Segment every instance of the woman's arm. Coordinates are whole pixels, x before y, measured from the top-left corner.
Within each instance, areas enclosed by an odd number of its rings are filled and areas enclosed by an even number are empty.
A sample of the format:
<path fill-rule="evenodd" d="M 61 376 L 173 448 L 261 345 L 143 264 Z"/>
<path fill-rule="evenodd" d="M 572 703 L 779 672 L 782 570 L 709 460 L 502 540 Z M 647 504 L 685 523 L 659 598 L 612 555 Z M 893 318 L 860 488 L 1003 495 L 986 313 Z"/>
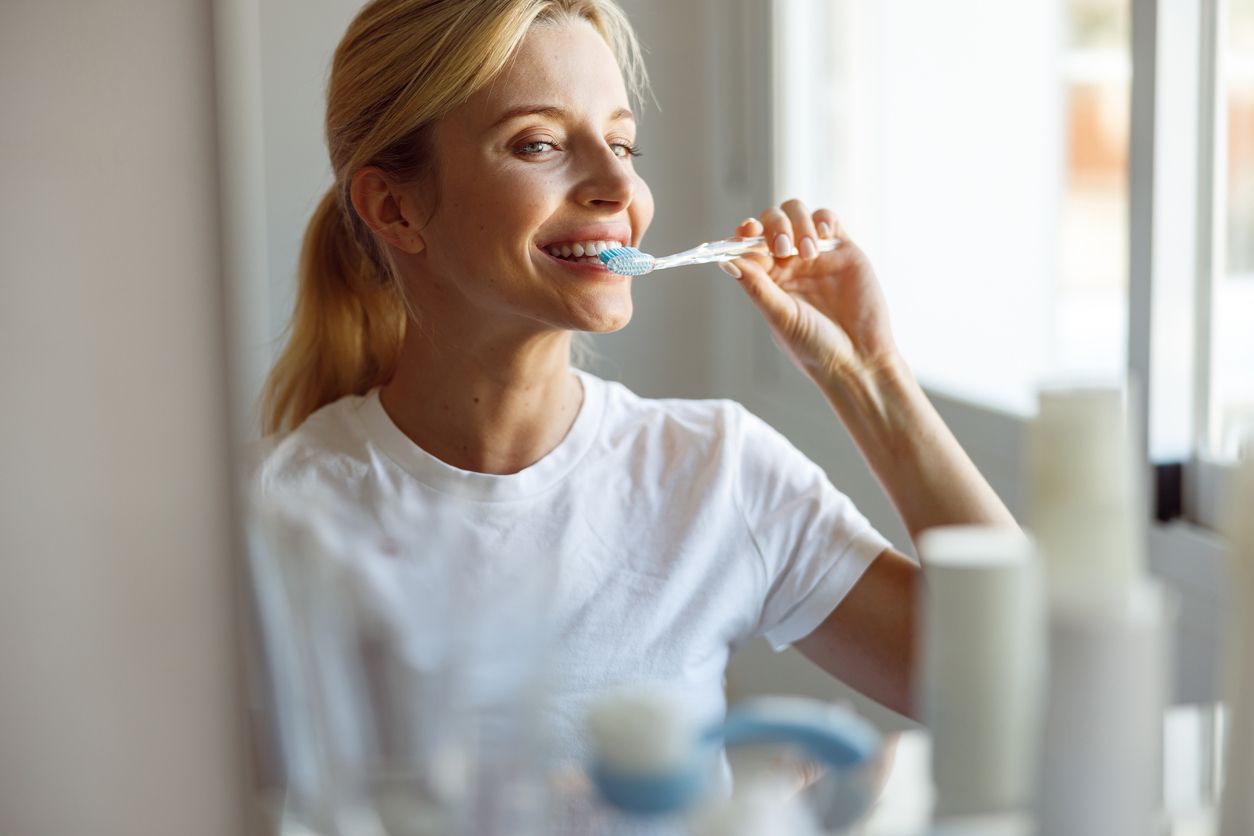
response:
<path fill-rule="evenodd" d="M 939 525 L 978 524 L 1013 527 L 1018 524 L 953 436 L 899 355 L 895 355 L 874 369 L 845 370 L 840 376 L 818 382 L 821 390 L 846 427 L 916 542 L 920 532 Z"/>
<path fill-rule="evenodd" d="M 955 524 L 1017 525 L 1012 516 L 971 461 L 928 400 L 899 353 L 892 336 L 886 306 L 870 263 L 828 209 L 811 213 L 798 201 L 790 201 L 740 225 L 737 235 L 763 235 L 783 253 L 798 248 L 798 257 L 750 256 L 735 260 L 732 271 L 769 324 L 776 340 L 825 395 L 893 503 L 913 539 L 930 527 Z M 918 567 L 904 554 L 890 548 L 880 555 L 821 627 L 796 645 L 807 657 L 860 691 L 903 714 L 913 715 L 914 621 L 922 581 Z M 835 236 L 843 243 L 829 253 L 818 254 L 814 241 Z"/>
<path fill-rule="evenodd" d="M 790 201 L 740 225 L 738 235 L 762 235 L 782 251 L 801 250 L 797 257 L 746 256 L 731 263 L 744 290 L 761 311 L 781 347 L 816 384 L 841 419 L 903 519 L 912 538 L 927 528 L 943 524 L 979 523 L 1014 526 L 1016 522 L 959 445 L 921 389 L 898 350 L 891 331 L 886 304 L 869 260 L 849 237 L 830 210 L 821 209 L 811 215 L 800 201 Z M 835 236 L 842 244 L 830 252 L 818 254 L 815 241 Z"/>
<path fill-rule="evenodd" d="M 920 719 L 915 701 L 917 668 L 914 636 L 918 598 L 921 594 L 922 573 L 912 559 L 891 548 L 881 553 L 836 608 L 819 627 L 793 645 L 808 659 L 859 692 L 904 716 Z"/>

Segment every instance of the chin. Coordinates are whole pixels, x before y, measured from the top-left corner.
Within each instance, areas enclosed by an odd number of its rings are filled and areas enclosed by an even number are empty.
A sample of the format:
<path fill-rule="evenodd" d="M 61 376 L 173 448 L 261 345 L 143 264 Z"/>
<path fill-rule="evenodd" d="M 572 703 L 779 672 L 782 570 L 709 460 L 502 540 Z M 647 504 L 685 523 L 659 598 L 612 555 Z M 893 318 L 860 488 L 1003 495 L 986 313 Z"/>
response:
<path fill-rule="evenodd" d="M 626 311 L 620 312 L 613 315 L 606 314 L 598 316 L 585 318 L 579 325 L 576 330 L 592 333 L 611 333 L 622 329 L 629 323 L 632 317 L 632 311 L 629 305 Z"/>
<path fill-rule="evenodd" d="M 629 292 L 613 298 L 603 298 L 589 301 L 573 313 L 571 326 L 574 330 L 592 333 L 612 333 L 625 327 L 631 320 L 634 308 Z"/>
<path fill-rule="evenodd" d="M 590 333 L 612 333 L 623 329 L 630 322 L 631 316 L 627 315 L 616 320 L 598 323 L 595 327 L 588 327 L 580 330 Z"/>

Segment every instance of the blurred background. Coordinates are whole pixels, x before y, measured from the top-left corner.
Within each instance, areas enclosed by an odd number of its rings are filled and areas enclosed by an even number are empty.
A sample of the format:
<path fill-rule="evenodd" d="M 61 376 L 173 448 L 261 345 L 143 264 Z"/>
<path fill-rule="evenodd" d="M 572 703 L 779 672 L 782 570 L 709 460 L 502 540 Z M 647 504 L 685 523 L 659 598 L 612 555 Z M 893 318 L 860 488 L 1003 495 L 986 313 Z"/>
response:
<path fill-rule="evenodd" d="M 233 451 L 256 436 L 254 402 L 291 310 L 298 245 L 310 212 L 331 181 L 322 134 L 322 95 L 331 51 L 360 4 L 354 0 L 107 0 L 55 3 L 9 0 L 0 6 L 0 266 L 0 463 L 0 833 L 230 833 L 244 828 L 248 760 L 236 609 L 232 480 Z M 1024 431 L 1042 381 L 1134 377 L 1140 382 L 1151 565 L 1180 595 L 1176 700 L 1203 706 L 1215 701 L 1221 590 L 1216 519 L 1239 433 L 1254 420 L 1254 0 L 951 0 L 621 0 L 644 43 L 657 106 L 644 108 L 639 166 L 659 207 L 645 246 L 662 253 L 727 235 L 738 221 L 790 196 L 834 208 L 877 266 L 903 350 L 954 432 L 1016 514 L 1024 510 Z M 780 355 L 736 285 L 711 267 L 636 282 L 636 319 L 622 332 L 597 339 L 593 370 L 649 396 L 735 397 L 786 434 L 904 551 L 910 540 L 825 403 Z M 728 673 L 729 696 L 786 691 L 857 700 L 792 652 L 776 655 L 763 644 L 744 651 Z M 1183 805 L 1212 789 L 1215 729 L 1204 712 L 1176 732 L 1173 786 Z M 905 719 L 858 701 L 883 729 L 907 728 Z"/>

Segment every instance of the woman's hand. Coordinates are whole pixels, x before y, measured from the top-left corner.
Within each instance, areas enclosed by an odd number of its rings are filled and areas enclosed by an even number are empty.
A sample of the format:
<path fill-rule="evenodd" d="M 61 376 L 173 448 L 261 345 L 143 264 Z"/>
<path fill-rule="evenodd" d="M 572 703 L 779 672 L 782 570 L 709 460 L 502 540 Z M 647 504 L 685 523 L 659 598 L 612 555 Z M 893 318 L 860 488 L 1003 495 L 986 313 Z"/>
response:
<path fill-rule="evenodd" d="M 721 266 L 739 279 L 746 292 L 761 311 L 780 346 L 790 355 L 796 364 L 820 386 L 836 384 L 849 375 L 875 374 L 897 362 L 897 349 L 891 333 L 887 308 L 872 267 L 864 253 L 850 239 L 831 210 L 821 209 L 811 214 L 802 202 L 790 199 L 777 208 L 769 208 L 757 219 L 748 219 L 735 230 L 738 236 L 763 235 L 772 252 L 791 253 L 794 245 L 799 252 L 796 256 L 747 255 Z M 818 253 L 817 240 L 836 237 L 840 244 L 830 252 Z"/>

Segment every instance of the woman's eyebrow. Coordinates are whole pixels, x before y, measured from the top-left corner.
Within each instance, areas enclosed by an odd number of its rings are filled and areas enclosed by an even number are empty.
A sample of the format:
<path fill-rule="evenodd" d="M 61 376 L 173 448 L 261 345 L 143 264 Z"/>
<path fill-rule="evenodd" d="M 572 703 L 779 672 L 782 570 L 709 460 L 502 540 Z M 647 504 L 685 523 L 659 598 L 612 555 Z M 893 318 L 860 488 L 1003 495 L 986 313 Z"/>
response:
<path fill-rule="evenodd" d="M 540 115 L 556 120 L 562 120 L 570 115 L 569 110 L 553 105 L 521 105 L 507 110 L 490 126 L 491 130 L 511 120 L 525 116 Z M 635 121 L 633 112 L 626 108 L 620 108 L 610 115 L 609 121 L 617 121 L 625 119 Z"/>

